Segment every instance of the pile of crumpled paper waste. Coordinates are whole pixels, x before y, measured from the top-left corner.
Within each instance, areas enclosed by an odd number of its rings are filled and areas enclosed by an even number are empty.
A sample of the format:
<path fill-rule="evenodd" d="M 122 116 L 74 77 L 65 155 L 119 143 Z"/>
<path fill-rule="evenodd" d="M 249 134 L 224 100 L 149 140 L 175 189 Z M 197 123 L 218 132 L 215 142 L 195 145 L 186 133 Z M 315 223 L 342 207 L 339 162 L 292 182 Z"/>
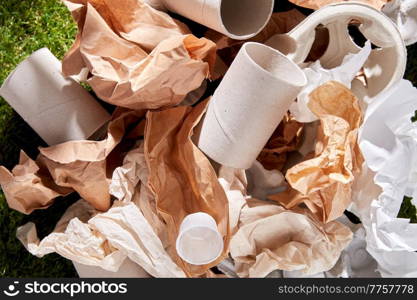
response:
<path fill-rule="evenodd" d="M 19 164 L 10 170 L 0 166 L 0 183 L 10 208 L 25 214 L 48 207 L 75 192 L 81 199 L 69 207 L 52 232 L 40 241 L 33 222 L 18 228 L 17 237 L 30 253 L 39 257 L 55 252 L 72 261 L 81 277 L 363 277 L 417 277 L 417 90 L 404 76 L 407 60 L 406 46 L 417 42 L 417 0 L 373 0 L 351 1 L 323 0 L 294 0 L 290 10 L 274 12 L 274 0 L 218 1 L 185 0 L 63 0 L 79 27 L 74 44 L 61 62 L 46 48 L 36 51 L 13 71 L 0 89 L 0 94 L 40 136 L 49 146 L 40 148 L 38 157 L 30 157 L 22 151 Z M 111 104 L 108 111 L 79 84 L 88 84 L 100 100 Z"/>

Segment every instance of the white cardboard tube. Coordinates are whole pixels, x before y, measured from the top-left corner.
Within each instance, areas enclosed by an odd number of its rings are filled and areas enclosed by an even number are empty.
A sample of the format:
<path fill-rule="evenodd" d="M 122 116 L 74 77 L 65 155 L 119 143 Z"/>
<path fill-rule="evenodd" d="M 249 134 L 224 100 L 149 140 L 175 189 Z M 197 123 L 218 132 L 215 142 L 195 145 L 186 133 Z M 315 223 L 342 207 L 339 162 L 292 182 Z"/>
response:
<path fill-rule="evenodd" d="M 73 261 L 74 266 L 80 278 L 150 278 L 151 276 L 141 267 L 128 258 L 127 257 L 117 272 L 113 272 L 107 271 L 99 267 L 94 266 L 90 266 L 78 263 Z"/>
<path fill-rule="evenodd" d="M 307 82 L 304 74 L 298 66 L 277 50 L 262 44 L 250 42 L 244 44 L 213 96 L 204 119 L 200 124 L 195 137 L 198 147 L 213 160 L 223 165 L 243 169 L 250 168 L 277 127 L 302 88 Z"/>
<path fill-rule="evenodd" d="M 18 65 L 14 71 L 9 75 L 0 89 L 0 94 L 15 110 L 40 136 L 47 144 L 53 145 L 72 140 L 84 140 L 88 138 L 109 121 L 110 116 L 90 94 L 74 80 L 64 77 L 61 72 L 61 62 L 46 48 L 42 48 L 34 53 Z"/>
<path fill-rule="evenodd" d="M 179 256 L 185 261 L 194 265 L 203 265 L 208 264 L 216 260 L 222 253 L 224 245 L 222 237 L 218 230 L 216 222 L 212 216 L 201 212 L 188 215 L 182 222 L 176 244 L 176 249 Z"/>
<path fill-rule="evenodd" d="M 259 33 L 267 24 L 272 14 L 274 5 L 274 0 L 182 0 L 159 0 L 164 7 L 169 10 L 210 28 L 226 35 L 231 38 L 241 40 L 248 39 Z M 155 7 L 160 7 L 156 0 L 147 1 Z"/>

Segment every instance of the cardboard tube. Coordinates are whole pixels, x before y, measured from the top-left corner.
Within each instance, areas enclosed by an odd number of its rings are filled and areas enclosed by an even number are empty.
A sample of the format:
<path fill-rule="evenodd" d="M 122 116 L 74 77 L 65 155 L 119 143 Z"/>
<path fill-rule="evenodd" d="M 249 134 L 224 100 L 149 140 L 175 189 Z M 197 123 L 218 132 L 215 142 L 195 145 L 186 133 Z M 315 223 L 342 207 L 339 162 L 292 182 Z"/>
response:
<path fill-rule="evenodd" d="M 215 161 L 223 165 L 243 169 L 250 168 L 277 127 L 302 88 L 307 82 L 304 74 L 300 68 L 280 52 L 270 47 L 257 43 L 250 42 L 244 44 L 213 96 L 204 119 L 200 124 L 195 137 L 198 147 L 207 155 Z"/>
<path fill-rule="evenodd" d="M 80 278 L 150 278 L 151 276 L 141 267 L 128 258 L 127 257 L 117 272 L 113 272 L 107 271 L 99 267 L 95 266 L 90 266 L 78 263 L 73 261 L 74 266 Z"/>
<path fill-rule="evenodd" d="M 176 13 L 226 35 L 231 38 L 241 40 L 248 39 L 259 33 L 267 24 L 272 14 L 274 5 L 274 0 L 241 0 L 237 1 L 233 0 L 159 0 L 168 10 Z M 160 7 L 160 5 L 155 4 L 155 0 L 151 0 L 153 7 Z"/>
<path fill-rule="evenodd" d="M 110 116 L 88 92 L 75 81 L 62 75 L 61 70 L 61 62 L 46 48 L 42 48 L 34 53 L 18 65 L 5 81 L 0 90 L 0 94 L 16 111 L 41 137 L 49 146 L 72 140 L 86 140 L 110 120 Z"/>

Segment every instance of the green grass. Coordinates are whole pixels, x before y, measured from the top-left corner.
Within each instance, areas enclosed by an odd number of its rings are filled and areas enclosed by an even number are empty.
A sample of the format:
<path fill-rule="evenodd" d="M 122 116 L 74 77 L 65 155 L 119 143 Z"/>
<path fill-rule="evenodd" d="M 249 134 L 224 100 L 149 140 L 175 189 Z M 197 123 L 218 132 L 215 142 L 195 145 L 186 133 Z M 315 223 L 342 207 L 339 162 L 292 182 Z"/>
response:
<path fill-rule="evenodd" d="M 72 44 L 76 32 L 76 28 L 67 9 L 57 0 L 0 0 L 0 85 L 14 67 L 20 62 L 37 49 L 47 46 L 60 60 Z M 77 199 L 77 195 L 57 200 L 55 205 L 47 210 L 34 212 L 29 217 L 9 209 L 2 193 L 0 191 L 0 277 L 70 277 L 77 276 L 71 263 L 55 254 L 48 255 L 41 259 L 32 256 L 25 250 L 15 236 L 16 228 L 29 221 L 36 222 L 41 237 L 46 235 L 52 231 L 54 226 L 67 207 Z M 37 157 L 37 146 L 44 145 L 42 141 L 33 131 L 11 108 L 4 100 L 0 98 L 0 164 L 11 168 L 17 163 L 20 149 L 24 150 L 32 157 Z M 409 59 L 406 77 L 417 86 L 417 46 L 409 47 Z M 276 8 L 287 9 L 293 7 L 283 0 L 279 0 Z"/>
<path fill-rule="evenodd" d="M 0 83 L 2 83 L 9 73 L 20 62 L 36 50 L 43 47 L 48 47 L 57 58 L 62 58 L 73 42 L 76 32 L 76 27 L 66 7 L 57 0 L 0 0 Z M 29 221 L 36 222 L 42 237 L 50 232 L 68 205 L 74 201 L 74 197 L 59 200 L 56 205 L 45 211 L 36 212 L 29 217 L 9 209 L 3 195 L 0 193 L 0 277 L 72 277 L 77 276 L 71 263 L 55 254 L 48 255 L 41 259 L 35 257 L 28 253 L 16 238 L 16 228 Z M 44 145 L 41 140 L 31 129 L 11 108 L 4 100 L 0 98 L 0 164 L 10 168 L 17 163 L 20 149 L 24 149 L 32 157 L 36 157 L 38 145 Z"/>

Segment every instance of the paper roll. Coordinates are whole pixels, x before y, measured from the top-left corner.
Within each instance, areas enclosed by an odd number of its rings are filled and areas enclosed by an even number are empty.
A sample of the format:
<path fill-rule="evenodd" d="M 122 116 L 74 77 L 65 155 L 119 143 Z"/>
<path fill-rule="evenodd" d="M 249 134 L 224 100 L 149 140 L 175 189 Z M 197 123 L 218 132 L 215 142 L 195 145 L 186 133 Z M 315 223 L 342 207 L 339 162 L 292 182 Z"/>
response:
<path fill-rule="evenodd" d="M 90 266 L 78 263 L 73 261 L 74 266 L 80 278 L 150 278 L 151 276 L 141 267 L 128 258 L 127 257 L 117 272 L 113 272 L 107 271 L 99 267 L 94 266 Z"/>
<path fill-rule="evenodd" d="M 49 146 L 72 140 L 84 140 L 89 138 L 109 120 L 110 116 L 88 92 L 75 81 L 62 75 L 61 70 L 61 62 L 46 48 L 42 48 L 34 53 L 16 67 L 5 81 L 0 90 L 0 94 L 16 111 L 41 137 Z"/>
<path fill-rule="evenodd" d="M 246 169 L 250 168 L 274 131 L 281 121 L 299 92 L 306 83 L 306 77 L 300 68 L 280 52 L 262 44 L 250 42 L 244 44 L 213 96 L 204 119 L 200 124 L 199 133 L 195 137 L 199 148 L 207 155 L 218 163 L 235 168 Z"/>
<path fill-rule="evenodd" d="M 231 38 L 241 40 L 248 39 L 259 33 L 267 24 L 272 14 L 274 5 L 274 0 L 242 0 L 238 1 L 232 0 L 160 0 L 160 3 L 154 0 L 147 0 L 148 3 L 157 8 L 161 7 L 161 3 L 167 9 L 226 35 Z"/>

